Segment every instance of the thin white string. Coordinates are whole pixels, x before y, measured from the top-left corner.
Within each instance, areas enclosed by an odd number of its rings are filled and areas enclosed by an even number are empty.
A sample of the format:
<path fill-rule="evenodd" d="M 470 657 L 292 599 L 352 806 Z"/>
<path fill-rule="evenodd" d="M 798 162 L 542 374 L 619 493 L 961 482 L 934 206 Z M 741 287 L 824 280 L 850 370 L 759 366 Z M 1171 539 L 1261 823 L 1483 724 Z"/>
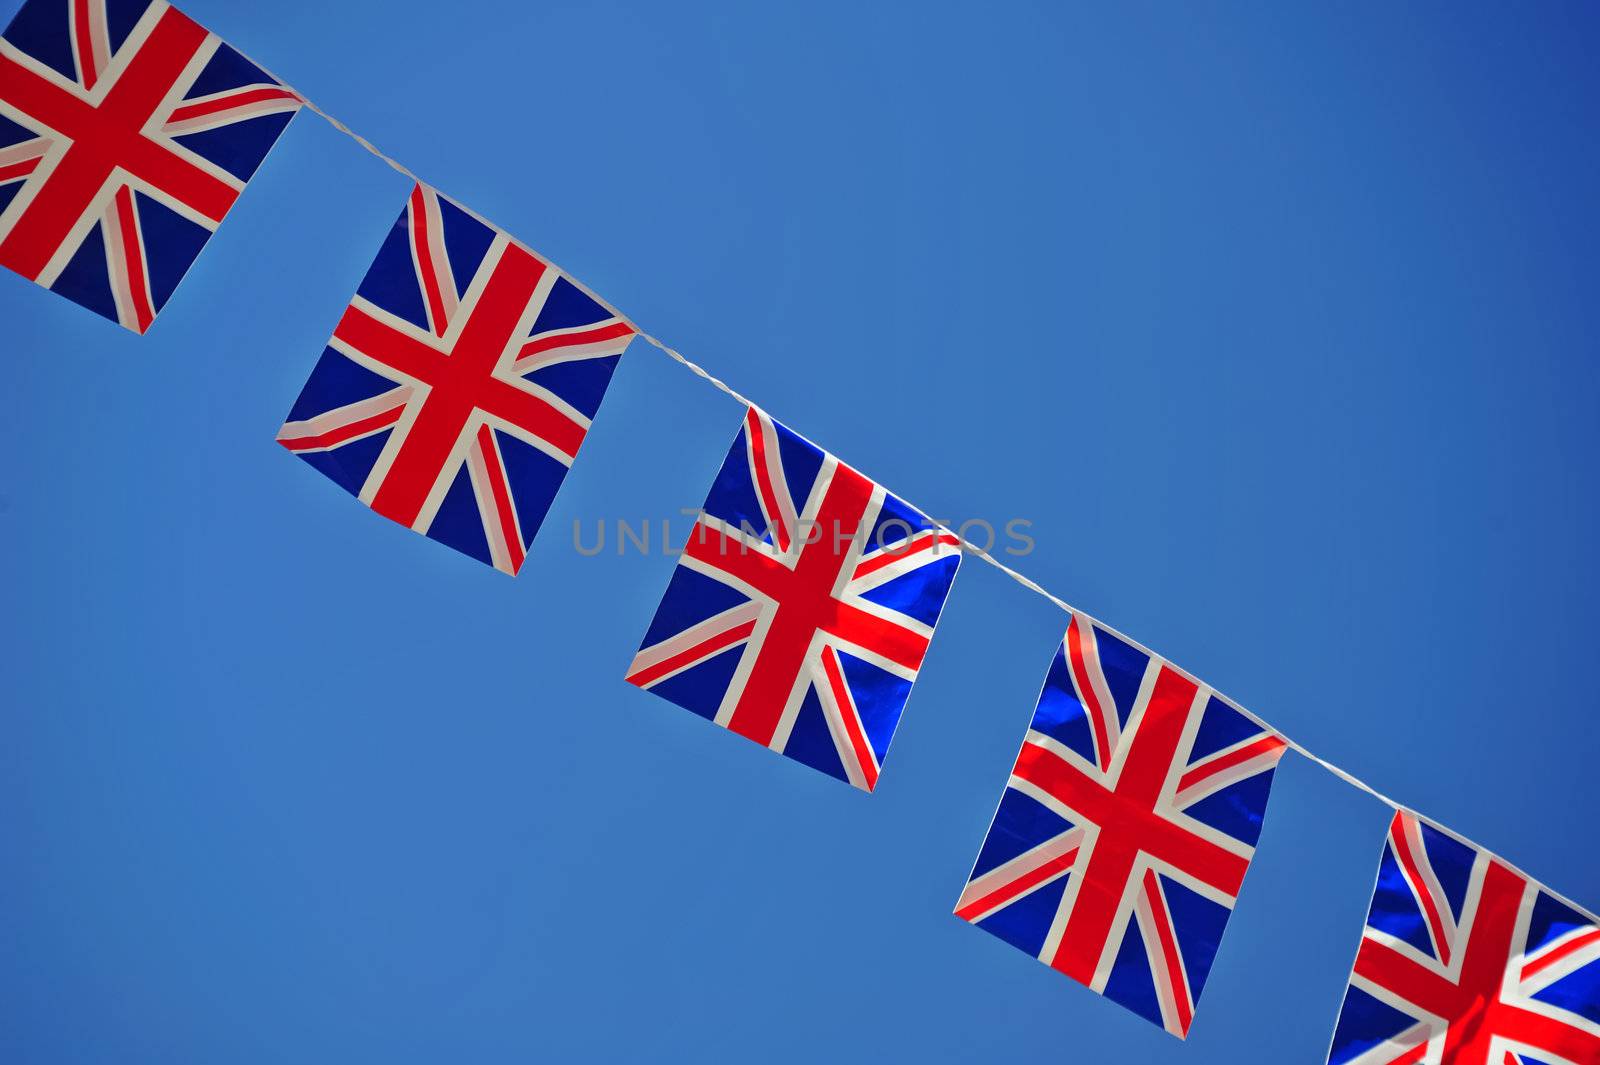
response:
<path fill-rule="evenodd" d="M 300 100 L 306 108 L 323 119 L 337 131 L 352 139 L 367 152 L 401 174 L 422 185 L 429 185 L 412 171 L 397 160 L 383 152 L 364 137 L 357 133 L 342 121 L 321 108 L 302 94 Z M 268 70 L 268 74 L 281 83 L 288 84 Z"/>
<path fill-rule="evenodd" d="M 1396 801 L 1348 771 L 1318 755 L 1231 698 L 1229 704 L 1262 728 L 1282 740 L 1287 748 L 1346 783 L 1392 809 L 1415 816 L 1466 845 L 1492 855 L 1517 874 L 1536 883 L 1548 895 L 1598 924 L 1600 917 L 1532 877 L 1501 856 L 1445 827 L 1442 823 Z M 1000 571 L 1017 584 L 1053 603 L 1066 613 L 1078 615 L 1179 672 L 1185 672 L 1135 640 L 1057 596 L 1031 578 L 993 557 L 989 552 L 933 519 L 928 513 L 908 502 L 910 506 L 936 527 L 953 537 L 963 550 Z M 682 354 L 618 312 L 617 316 L 634 328 L 639 339 L 651 345 L 707 383 L 744 406 L 764 409 Z M 340 120 L 301 95 L 303 105 L 392 169 L 420 184 L 428 184 L 402 163 L 385 153 Z M 575 281 L 572 274 L 551 262 L 564 276 Z M 907 497 L 895 493 L 903 502 Z"/>
<path fill-rule="evenodd" d="M 683 366 L 718 390 L 726 394 L 745 406 L 761 408 L 719 379 L 654 336 L 640 329 L 635 325 L 639 338 L 660 350 L 670 358 Z"/>

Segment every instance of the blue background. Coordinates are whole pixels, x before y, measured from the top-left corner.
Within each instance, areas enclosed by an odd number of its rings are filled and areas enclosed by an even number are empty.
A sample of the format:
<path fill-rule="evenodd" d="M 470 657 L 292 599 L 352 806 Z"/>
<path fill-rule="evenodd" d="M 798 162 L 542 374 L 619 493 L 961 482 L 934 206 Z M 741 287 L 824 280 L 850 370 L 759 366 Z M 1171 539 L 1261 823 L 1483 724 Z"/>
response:
<path fill-rule="evenodd" d="M 190 0 L 188 11 L 450 193 L 550 255 L 652 330 L 863 470 L 940 517 L 1033 521 L 1029 574 L 1192 670 L 1310 746 L 1592 907 L 1600 904 L 1595 825 L 1596 451 L 1597 9 L 1590 5 L 1153 6 L 551 3 Z M 668 577 L 670 558 L 574 552 L 572 522 L 670 517 L 699 502 L 736 428 L 740 409 L 649 348 L 634 346 L 521 577 L 513 580 L 373 515 L 272 443 L 275 431 L 405 196 L 407 183 L 309 114 L 300 117 L 145 339 L 6 273 L 0 279 L 9 404 L 0 425 L 5 730 L 0 754 L 0 1058 L 7 1062 L 1008 1061 L 1321 1062 L 1369 895 L 1388 811 L 1300 759 L 1282 766 L 1261 843 L 1187 1046 L 951 916 L 1065 618 L 980 563 L 965 564 L 875 796 L 764 752 L 620 680 Z"/>

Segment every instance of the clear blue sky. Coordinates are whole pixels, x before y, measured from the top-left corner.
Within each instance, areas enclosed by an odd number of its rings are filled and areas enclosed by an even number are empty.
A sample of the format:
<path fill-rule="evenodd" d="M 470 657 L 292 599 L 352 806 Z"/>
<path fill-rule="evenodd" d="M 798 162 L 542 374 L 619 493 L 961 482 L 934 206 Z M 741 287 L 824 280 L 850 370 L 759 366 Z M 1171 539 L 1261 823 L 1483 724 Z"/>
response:
<path fill-rule="evenodd" d="M 1031 575 L 1191 669 L 1292 735 L 1592 907 L 1600 905 L 1596 824 L 1597 454 L 1597 9 L 1590 5 L 1181 5 L 552 3 L 190 0 L 185 9 L 443 188 L 557 260 L 641 322 L 858 467 L 941 517 L 1032 520 Z M 303 114 L 145 339 L 7 274 L 0 275 L 9 416 L 0 421 L 5 732 L 0 751 L 0 1059 L 21 1064 L 700 1061 L 1320 1063 L 1368 901 L 1387 811 L 1301 760 L 1281 768 L 1257 854 L 1186 1045 L 949 915 L 1022 735 L 1065 617 L 979 564 L 964 566 L 876 794 L 867 796 L 719 730 L 620 679 L 669 576 L 670 558 L 575 554 L 572 521 L 670 516 L 701 501 L 741 412 L 647 347 L 629 353 L 523 574 L 514 580 L 370 514 L 271 440 L 407 191 L 405 181 Z"/>

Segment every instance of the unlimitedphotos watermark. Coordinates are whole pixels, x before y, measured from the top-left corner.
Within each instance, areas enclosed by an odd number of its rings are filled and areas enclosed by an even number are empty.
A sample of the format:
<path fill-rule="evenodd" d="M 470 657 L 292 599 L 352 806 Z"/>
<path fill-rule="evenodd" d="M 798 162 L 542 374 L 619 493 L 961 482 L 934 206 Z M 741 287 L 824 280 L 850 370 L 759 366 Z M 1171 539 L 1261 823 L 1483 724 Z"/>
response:
<path fill-rule="evenodd" d="M 702 545 L 710 542 L 698 520 L 702 511 L 683 507 L 680 519 L 573 519 L 571 547 L 581 556 L 595 557 L 609 550 L 620 556 L 632 551 L 644 555 L 679 556 L 691 536 L 700 536 Z M 970 519 L 958 524 L 936 519 L 936 524 L 957 534 L 965 542 L 985 552 L 1000 551 L 1015 558 L 1031 555 L 1036 541 L 1025 531 L 1034 524 L 1029 519 L 1011 518 L 998 527 L 986 519 Z M 801 518 L 793 537 L 804 546 L 830 541 L 833 553 L 843 553 L 858 534 L 858 528 L 837 521 L 830 523 Z M 881 524 L 864 549 L 910 550 L 916 543 L 920 530 L 896 517 Z M 744 550 L 767 537 L 767 529 L 742 522 L 735 537 L 717 537 L 718 551 Z M 959 551 L 961 547 L 936 539 L 928 549 L 934 553 Z"/>

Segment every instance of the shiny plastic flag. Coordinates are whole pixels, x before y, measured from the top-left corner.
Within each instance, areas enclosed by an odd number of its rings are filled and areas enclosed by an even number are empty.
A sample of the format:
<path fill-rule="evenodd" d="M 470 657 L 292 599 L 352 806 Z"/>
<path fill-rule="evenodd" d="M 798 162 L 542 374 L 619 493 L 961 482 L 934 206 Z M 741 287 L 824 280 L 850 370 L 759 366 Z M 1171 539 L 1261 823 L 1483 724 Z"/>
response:
<path fill-rule="evenodd" d="M 140 334 L 146 331 L 300 106 L 300 97 L 163 0 L 26 0 L 0 39 L 0 264 Z"/>
<path fill-rule="evenodd" d="M 1368 916 L 1327 1061 L 1335 1065 L 1592 1065 L 1600 1062 L 1600 929 L 1592 916 L 1581 913 L 1491 855 L 1407 813 L 1398 811 L 1391 822 Z"/>
<path fill-rule="evenodd" d="M 872 791 L 959 565 L 959 542 L 888 491 L 752 407 L 711 489 L 627 680 L 741 735 L 865 790 Z"/>
<path fill-rule="evenodd" d="M 412 192 L 278 435 L 277 441 L 379 513 L 511 575 L 517 573 L 601 403 L 619 358 L 636 332 L 630 324 L 526 247 L 428 187 L 417 185 Z"/>
<path fill-rule="evenodd" d="M 1076 614 L 1048 674 L 1021 752 L 955 913 L 1178 1036 L 1185 1036 L 1258 839 L 1276 765 L 1286 747 L 1284 741 L 1189 675 Z"/>

